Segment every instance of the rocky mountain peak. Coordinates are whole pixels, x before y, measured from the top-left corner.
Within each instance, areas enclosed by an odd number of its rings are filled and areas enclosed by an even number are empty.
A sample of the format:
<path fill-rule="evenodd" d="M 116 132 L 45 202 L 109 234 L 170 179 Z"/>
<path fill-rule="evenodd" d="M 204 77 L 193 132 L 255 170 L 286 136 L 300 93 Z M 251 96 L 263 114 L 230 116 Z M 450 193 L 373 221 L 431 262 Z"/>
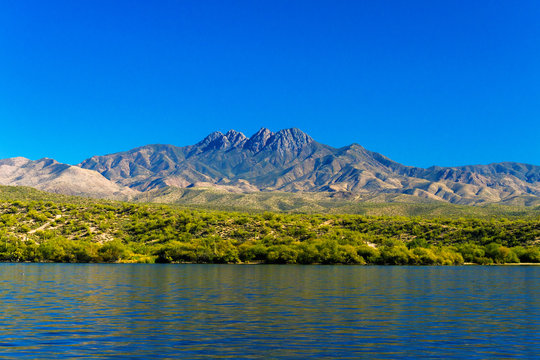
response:
<path fill-rule="evenodd" d="M 248 138 L 243 134 L 243 133 L 235 131 L 236 130 L 230 129 L 225 135 L 225 136 L 229 141 L 232 147 L 241 146 L 247 141 Z"/>
<path fill-rule="evenodd" d="M 215 131 L 210 134 L 201 141 L 195 145 L 203 151 L 207 150 L 211 150 L 224 149 L 230 146 L 230 142 L 228 138 L 219 131 Z"/>
<path fill-rule="evenodd" d="M 299 150 L 309 143 L 313 142 L 313 139 L 308 135 L 300 130 L 296 128 L 290 128 L 281 130 L 276 133 L 268 140 L 267 145 L 270 149 L 274 150 L 281 149 L 293 151 Z"/>
<path fill-rule="evenodd" d="M 249 138 L 246 142 L 244 148 L 251 151 L 256 152 L 260 151 L 264 147 L 265 147 L 268 141 L 274 134 L 273 132 L 266 128 L 262 128 Z"/>

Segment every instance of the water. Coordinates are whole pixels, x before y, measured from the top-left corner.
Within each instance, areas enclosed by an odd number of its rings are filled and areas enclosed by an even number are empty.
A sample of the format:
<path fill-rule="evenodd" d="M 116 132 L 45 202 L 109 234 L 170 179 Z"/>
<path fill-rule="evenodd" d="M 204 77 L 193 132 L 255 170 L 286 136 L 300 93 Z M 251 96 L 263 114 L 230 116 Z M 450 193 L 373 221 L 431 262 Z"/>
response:
<path fill-rule="evenodd" d="M 540 352 L 540 267 L 416 267 L 229 265 L 166 265 L 0 264 L 0 357 L 5 358 L 252 358 L 333 358 L 535 358 Z"/>

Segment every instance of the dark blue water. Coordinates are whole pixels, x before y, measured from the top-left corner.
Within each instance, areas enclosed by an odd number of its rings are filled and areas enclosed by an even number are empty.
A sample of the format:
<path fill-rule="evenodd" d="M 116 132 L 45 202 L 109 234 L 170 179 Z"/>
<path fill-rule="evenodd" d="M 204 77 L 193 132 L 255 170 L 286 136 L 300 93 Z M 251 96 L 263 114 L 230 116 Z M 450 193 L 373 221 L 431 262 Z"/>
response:
<path fill-rule="evenodd" d="M 386 358 L 536 358 L 540 352 L 540 267 L 378 267 L 356 266 L 136 265 L 28 264 L 0 264 L 0 358 L 252 358 Z"/>

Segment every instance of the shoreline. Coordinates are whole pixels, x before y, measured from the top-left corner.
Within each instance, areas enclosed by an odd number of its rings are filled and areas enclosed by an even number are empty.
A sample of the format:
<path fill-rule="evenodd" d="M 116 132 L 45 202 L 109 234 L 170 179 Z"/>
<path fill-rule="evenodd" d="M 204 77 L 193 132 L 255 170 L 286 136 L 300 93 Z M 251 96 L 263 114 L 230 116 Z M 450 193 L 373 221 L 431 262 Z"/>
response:
<path fill-rule="evenodd" d="M 402 265 L 388 264 L 348 264 L 338 263 L 334 264 L 312 263 L 308 264 L 290 263 L 277 263 L 255 262 L 227 263 L 218 263 L 180 262 L 159 263 L 159 262 L 150 263 L 146 262 L 132 262 L 128 261 L 112 262 L 61 262 L 39 261 L 35 262 L 31 261 L 0 261 L 0 264 L 81 264 L 104 265 L 142 264 L 159 265 L 229 265 L 281 265 L 304 266 L 374 266 L 397 267 L 433 267 L 437 266 L 442 267 L 473 266 L 540 266 L 540 263 L 515 263 L 493 264 L 479 264 L 473 263 L 451 264 L 444 265 L 440 264 L 406 264 Z"/>

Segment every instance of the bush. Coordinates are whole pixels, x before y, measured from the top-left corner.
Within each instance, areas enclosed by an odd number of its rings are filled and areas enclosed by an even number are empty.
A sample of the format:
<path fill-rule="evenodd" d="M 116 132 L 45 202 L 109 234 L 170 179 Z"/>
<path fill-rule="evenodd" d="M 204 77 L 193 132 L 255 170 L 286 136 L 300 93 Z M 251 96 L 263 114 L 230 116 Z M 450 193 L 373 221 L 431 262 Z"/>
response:
<path fill-rule="evenodd" d="M 122 259 L 126 252 L 126 247 L 122 242 L 118 240 L 114 240 L 106 243 L 99 248 L 98 253 L 101 261 L 106 262 L 116 262 Z"/>
<path fill-rule="evenodd" d="M 196 247 L 192 244 L 173 241 L 161 247 L 156 253 L 157 257 L 155 262 L 159 263 L 184 262 L 196 262 L 197 256 Z"/>
<path fill-rule="evenodd" d="M 413 255 L 405 245 L 398 245 L 396 246 L 385 246 L 381 247 L 380 252 L 380 260 L 382 264 L 391 265 L 402 265 L 413 264 L 416 262 L 413 257 Z"/>
<path fill-rule="evenodd" d="M 298 252 L 293 248 L 289 246 L 283 245 L 275 245 L 268 248 L 267 257 L 267 263 L 284 264 L 293 264 L 297 262 Z"/>
<path fill-rule="evenodd" d="M 491 243 L 486 246 L 486 256 L 490 257 L 494 262 L 498 264 L 511 263 L 519 263 L 519 259 L 515 253 L 511 249 L 500 244 L 495 243 Z"/>

